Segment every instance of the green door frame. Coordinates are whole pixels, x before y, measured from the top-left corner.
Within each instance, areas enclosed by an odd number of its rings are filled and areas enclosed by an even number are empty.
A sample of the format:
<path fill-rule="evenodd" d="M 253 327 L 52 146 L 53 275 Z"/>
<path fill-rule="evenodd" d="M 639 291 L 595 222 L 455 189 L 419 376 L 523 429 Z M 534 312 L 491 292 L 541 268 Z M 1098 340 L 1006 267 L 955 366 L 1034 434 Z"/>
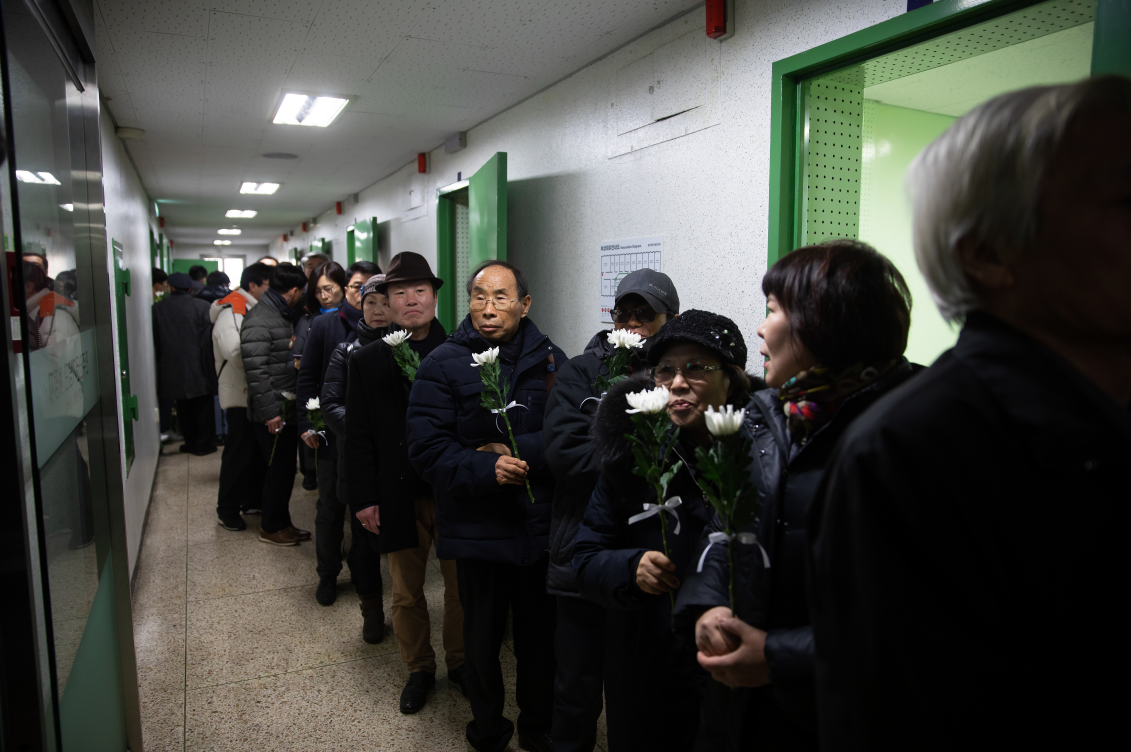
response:
<path fill-rule="evenodd" d="M 932 4 L 776 62 L 772 65 L 771 138 L 767 268 L 799 245 L 800 215 L 803 206 L 801 172 L 803 168 L 804 146 L 798 138 L 803 126 L 804 111 L 802 82 L 824 72 L 829 72 L 907 47 L 1038 4 L 1045 0 L 938 0 Z M 1125 32 L 1131 27 L 1131 12 L 1127 11 L 1128 0 L 1098 0 L 1093 48 L 1093 73 L 1110 71 L 1129 58 Z M 1124 67 L 1120 72 L 1129 75 L 1131 71 Z"/>
<path fill-rule="evenodd" d="M 468 196 L 469 252 L 469 267 L 473 269 L 482 262 L 489 259 L 507 260 L 507 226 L 508 208 L 507 173 L 507 152 L 497 152 L 468 179 L 437 189 L 437 276 L 446 283 L 437 294 L 437 317 L 448 332 L 452 331 L 463 315 L 455 310 L 456 286 L 466 281 L 455 279 L 455 197 L 465 190 Z"/>

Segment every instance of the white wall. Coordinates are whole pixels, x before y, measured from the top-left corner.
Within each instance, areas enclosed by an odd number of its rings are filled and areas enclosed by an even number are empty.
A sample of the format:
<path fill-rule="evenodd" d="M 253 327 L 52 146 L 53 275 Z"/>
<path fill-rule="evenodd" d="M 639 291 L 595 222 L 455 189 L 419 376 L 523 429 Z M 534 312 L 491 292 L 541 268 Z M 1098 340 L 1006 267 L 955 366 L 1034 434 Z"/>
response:
<path fill-rule="evenodd" d="M 150 231 L 157 233 L 156 223 L 150 216 L 151 203 L 121 142 L 114 134 L 114 126 L 103 108 L 100 120 L 104 195 L 106 211 L 107 253 L 112 255 L 111 242 L 115 239 L 123 246 L 125 265 L 131 272 L 132 293 L 126 299 L 126 318 L 129 336 L 130 391 L 138 397 L 139 419 L 133 425 L 135 457 L 124 485 L 125 520 L 130 574 L 134 572 L 141 543 L 141 538 L 160 449 L 159 427 L 157 413 L 156 378 L 151 316 L 152 294 L 152 262 L 150 254 Z M 118 405 L 123 404 L 119 386 Z M 117 366 L 118 354 L 115 348 L 114 358 Z"/>
<path fill-rule="evenodd" d="M 382 224 L 379 235 L 381 265 L 398 251 L 413 250 L 436 262 L 435 189 L 475 172 L 496 150 L 509 153 L 509 259 L 524 268 L 532 287 L 532 318 L 571 356 L 600 328 L 596 304 L 598 246 L 601 240 L 660 234 L 664 235 L 664 269 L 677 284 L 683 309 L 706 308 L 735 318 L 752 353 L 750 369 L 760 368 L 755 331 L 765 314 L 760 282 L 766 267 L 772 62 L 904 13 L 907 5 L 901 0 L 736 0 L 736 34 L 707 56 L 699 45 L 669 44 L 696 30 L 703 35 L 702 8 L 650 33 L 547 90 L 467 132 L 467 149 L 448 156 L 442 147 L 431 152 L 431 173 L 418 183 L 415 162 L 361 192 L 358 205 L 321 215 L 312 231 L 271 245 L 272 254 L 283 258 L 293 246 L 306 248 L 314 237 L 331 239 L 337 260 L 345 257 L 345 228 L 356 218 L 376 216 Z M 662 48 L 668 56 L 679 50 L 683 58 L 667 62 L 685 82 L 706 81 L 717 97 L 710 127 L 616 157 L 617 104 L 624 105 L 622 70 Z M 407 212 L 411 189 L 426 191 L 424 208 Z"/>

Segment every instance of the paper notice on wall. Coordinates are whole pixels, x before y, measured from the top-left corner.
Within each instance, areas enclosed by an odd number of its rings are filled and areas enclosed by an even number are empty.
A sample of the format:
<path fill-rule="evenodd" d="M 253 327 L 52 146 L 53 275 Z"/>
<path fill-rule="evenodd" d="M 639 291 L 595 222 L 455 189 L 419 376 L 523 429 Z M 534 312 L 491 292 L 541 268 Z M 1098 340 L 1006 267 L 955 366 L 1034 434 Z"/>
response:
<path fill-rule="evenodd" d="M 600 322 L 605 323 L 612 323 L 611 311 L 614 306 L 617 287 L 623 277 L 636 270 L 644 268 L 662 271 L 663 236 L 648 237 L 601 241 L 599 254 L 600 272 L 600 287 L 599 294 Z"/>

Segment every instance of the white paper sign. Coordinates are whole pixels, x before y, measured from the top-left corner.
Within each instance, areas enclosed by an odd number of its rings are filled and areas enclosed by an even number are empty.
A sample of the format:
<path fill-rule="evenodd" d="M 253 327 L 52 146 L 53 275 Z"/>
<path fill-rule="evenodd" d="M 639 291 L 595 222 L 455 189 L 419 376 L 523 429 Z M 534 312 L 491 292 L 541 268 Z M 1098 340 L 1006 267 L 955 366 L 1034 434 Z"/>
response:
<path fill-rule="evenodd" d="M 662 258 L 663 236 L 648 237 L 601 241 L 599 254 L 600 282 L 599 296 L 600 318 L 601 323 L 612 323 L 611 311 L 614 306 L 617 287 L 623 277 L 635 270 L 647 268 L 662 272 Z"/>

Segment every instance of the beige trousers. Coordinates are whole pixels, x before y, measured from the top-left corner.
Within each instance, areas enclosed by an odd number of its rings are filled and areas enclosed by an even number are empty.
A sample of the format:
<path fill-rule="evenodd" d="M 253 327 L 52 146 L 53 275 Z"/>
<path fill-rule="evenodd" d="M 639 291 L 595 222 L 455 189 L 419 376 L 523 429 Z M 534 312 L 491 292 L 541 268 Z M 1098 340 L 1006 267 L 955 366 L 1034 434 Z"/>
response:
<path fill-rule="evenodd" d="M 402 659 L 410 672 L 425 671 L 435 674 L 437 667 L 435 653 L 430 643 L 431 627 L 424 590 L 430 549 L 437 538 L 435 501 L 429 498 L 417 500 L 417 517 L 418 547 L 388 554 L 389 570 L 393 581 L 392 620 Z M 456 562 L 452 560 L 439 560 L 444 583 L 443 647 L 448 670 L 456 669 L 464 663 L 463 612 L 459 599 Z"/>

